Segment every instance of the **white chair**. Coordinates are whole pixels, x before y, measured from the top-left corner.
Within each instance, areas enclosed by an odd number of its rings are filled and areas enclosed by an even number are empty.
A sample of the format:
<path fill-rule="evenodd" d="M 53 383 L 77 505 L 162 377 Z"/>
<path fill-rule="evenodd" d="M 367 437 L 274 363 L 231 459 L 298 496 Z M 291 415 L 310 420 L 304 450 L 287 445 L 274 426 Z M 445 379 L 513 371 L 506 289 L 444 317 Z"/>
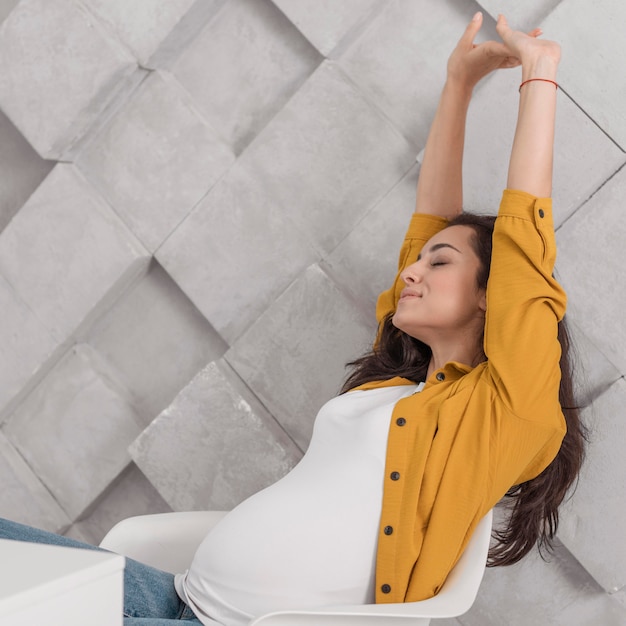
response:
<path fill-rule="evenodd" d="M 406 603 L 322 607 L 317 609 L 280 611 L 261 616 L 252 621 L 250 626 L 353 626 L 366 624 L 366 626 L 427 626 L 432 618 L 449 618 L 464 614 L 474 602 L 483 576 L 489 546 L 492 523 L 491 510 L 480 522 L 466 549 L 440 591 L 435 597 L 423 601 Z M 102 547 L 172 573 L 182 572 L 187 569 L 198 546 L 206 534 L 226 513 L 221 511 L 156 514 L 129 518 L 115 525 L 101 543 Z"/>

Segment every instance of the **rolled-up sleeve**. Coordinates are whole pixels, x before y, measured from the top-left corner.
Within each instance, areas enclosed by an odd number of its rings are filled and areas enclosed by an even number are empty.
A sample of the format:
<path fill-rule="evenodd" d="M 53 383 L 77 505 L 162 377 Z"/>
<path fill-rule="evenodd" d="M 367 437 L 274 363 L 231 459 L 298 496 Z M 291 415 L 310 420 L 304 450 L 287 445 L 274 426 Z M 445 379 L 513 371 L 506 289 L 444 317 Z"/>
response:
<path fill-rule="evenodd" d="M 561 414 L 558 397 L 560 378 L 559 363 L 562 349 L 557 338 L 558 322 L 564 317 L 567 295 L 552 275 L 556 257 L 551 198 L 538 198 L 522 191 L 505 190 L 494 229 L 492 261 L 488 284 L 484 347 L 488 360 L 488 369 L 500 397 L 516 415 L 525 419 L 536 420 L 559 418 Z"/>

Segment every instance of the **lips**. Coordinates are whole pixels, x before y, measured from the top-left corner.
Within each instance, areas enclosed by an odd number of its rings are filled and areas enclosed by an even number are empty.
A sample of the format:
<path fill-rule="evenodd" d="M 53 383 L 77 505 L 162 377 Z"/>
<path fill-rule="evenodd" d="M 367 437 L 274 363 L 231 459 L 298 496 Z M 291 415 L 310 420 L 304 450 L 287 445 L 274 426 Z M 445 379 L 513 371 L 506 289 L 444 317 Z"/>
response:
<path fill-rule="evenodd" d="M 421 294 L 418 292 L 414 290 L 409 288 L 404 288 L 406 289 L 403 289 L 400 296 L 400 300 L 410 299 L 411 298 L 420 298 Z"/>

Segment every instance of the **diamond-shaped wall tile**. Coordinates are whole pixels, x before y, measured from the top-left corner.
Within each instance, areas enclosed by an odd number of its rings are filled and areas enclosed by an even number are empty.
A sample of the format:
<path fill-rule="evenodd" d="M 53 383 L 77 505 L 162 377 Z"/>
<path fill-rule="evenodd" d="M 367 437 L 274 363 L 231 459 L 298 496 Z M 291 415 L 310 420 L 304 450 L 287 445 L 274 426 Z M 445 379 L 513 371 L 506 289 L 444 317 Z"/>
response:
<path fill-rule="evenodd" d="M 50 332 L 19 297 L 0 274 L 0 308 L 4 322 L 0 326 L 0 344 L 2 348 L 2 358 L 0 358 L 0 424 L 3 420 L 3 410 L 11 399 L 17 394 L 54 350 L 57 344 Z"/>
<path fill-rule="evenodd" d="M 318 266 L 311 266 L 239 339 L 226 354 L 226 359 L 301 448 L 306 448 L 311 435 L 314 418 L 320 407 L 338 392 L 346 375 L 345 364 L 370 349 L 374 336 L 372 328 L 368 327 L 366 314 L 356 308 Z"/>
<path fill-rule="evenodd" d="M 616 626 L 624 622 L 614 621 L 618 616 L 624 617 L 624 613 L 603 591 L 566 549 L 557 543 L 554 554 L 543 561 L 535 549 L 519 563 L 505 567 L 487 568 L 476 600 L 471 609 L 461 617 L 463 626 L 528 626 L 563 626 L 571 624 L 578 626 L 597 624 Z M 585 621 L 580 619 L 584 614 L 580 607 L 594 606 L 598 613 L 598 618 L 605 616 L 609 621 Z M 570 608 L 578 604 L 578 617 Z M 568 620 L 562 619 L 567 612 Z"/>
<path fill-rule="evenodd" d="M 623 199 L 626 192 L 626 168 L 623 168 L 608 182 L 569 220 L 557 232 L 559 251 L 557 262 L 557 272 L 569 296 L 569 305 L 573 318 L 585 334 L 622 373 L 626 372 L 626 328 L 623 311 L 626 306 L 626 293 L 624 289 L 623 270 L 626 265 L 626 249 L 623 244 L 626 239 L 626 216 L 623 210 Z"/>
<path fill-rule="evenodd" d="M 568 327 L 573 346 L 571 351 L 574 368 L 575 394 L 579 406 L 586 406 L 598 396 L 605 392 L 613 383 L 621 377 L 621 373 L 592 342 L 568 314 Z"/>
<path fill-rule="evenodd" d="M 88 346 L 80 344 L 73 347 L 40 384 L 18 408 L 3 426 L 3 432 L 45 484 L 72 519 L 80 515 L 124 468 L 130 460 L 126 448 L 140 433 L 139 421 L 135 411 L 123 390 L 100 369 L 98 355 Z"/>
<path fill-rule="evenodd" d="M 448 0 L 444 2 L 433 2 L 429 0 L 413 0 L 409 2 L 389 2 L 376 18 L 339 60 L 340 65 L 374 103 L 397 125 L 416 148 L 416 152 L 424 146 L 430 125 L 446 75 L 446 61 L 477 7 L 474 3 L 460 0 Z M 495 38 L 495 32 L 493 24 L 485 20 L 482 38 Z"/>
<path fill-rule="evenodd" d="M 80 520 L 71 526 L 65 535 L 94 545 L 98 545 L 106 533 L 118 522 L 129 517 L 147 514 L 170 512 L 171 509 L 134 463 L 130 463 L 120 476 L 109 486 L 103 495 Z"/>
<path fill-rule="evenodd" d="M 0 112 L 0 233 L 23 204 L 54 166 L 54 162 L 41 159 L 5 115 Z"/>
<path fill-rule="evenodd" d="M 6 18 L 19 2 L 19 0 L 0 0 L 0 23 L 6 19 Z"/>
<path fill-rule="evenodd" d="M 346 34 L 357 26 L 370 19 L 374 8 L 378 3 L 374 0 L 343 0 L 339 2 L 331 0 L 272 0 L 321 53 L 327 56 L 331 53 Z"/>
<path fill-rule="evenodd" d="M 141 435 L 129 448 L 133 459 L 172 508 L 176 510 L 231 509 L 242 500 L 279 479 L 291 469 L 300 458 L 301 453 L 244 385 L 223 361 L 208 365 L 183 389 L 175 400 Z"/>
<path fill-rule="evenodd" d="M 86 331 L 83 340 L 92 346 L 115 368 L 117 375 L 132 392 L 138 412 L 145 427 L 169 404 L 178 392 L 207 363 L 220 357 L 228 347 L 222 339 L 201 314 L 157 263 L 153 263 L 148 273 L 119 298 L 111 309 Z"/>
<path fill-rule="evenodd" d="M 148 77 L 129 101 L 85 150 L 77 161 L 77 165 L 94 184 L 136 235 L 150 251 L 154 251 L 175 228 L 233 162 L 234 156 L 197 114 L 184 91 L 168 73 L 154 72 Z"/>
<path fill-rule="evenodd" d="M 289 213 L 291 220 L 325 253 L 331 251 L 351 230 L 359 220 L 414 164 L 415 151 L 390 123 L 360 93 L 337 65 L 326 60 L 241 156 L 239 163 L 264 184 L 267 195 Z"/>
<path fill-rule="evenodd" d="M 180 82 L 191 95 L 204 116 L 236 153 L 240 153 L 273 116 L 277 113 L 319 64 L 321 57 L 284 16 L 269 0 L 231 0 L 214 20 L 210 22 L 182 54 L 171 70 Z"/>
<path fill-rule="evenodd" d="M 626 4 L 620 0 L 604 0 L 600 2 L 588 2 L 584 0 L 566 0 L 561 2 L 542 24 L 545 36 L 560 42 L 563 51 L 558 80 L 565 91 L 588 116 L 602 128 L 622 149 L 626 151 L 626 110 L 623 104 L 626 100 L 626 81 L 616 61 L 626 56 L 626 40 L 623 36 L 622 26 L 626 20 Z"/>
<path fill-rule="evenodd" d="M 564 508 L 559 537 L 567 547 L 604 589 L 611 593 L 617 591 L 626 585 L 626 544 L 623 540 L 621 525 L 617 523 L 626 507 L 626 459 L 623 453 L 623 443 L 626 437 L 625 407 L 626 403 L 626 382 L 621 378 L 582 413 L 591 430 L 591 440 L 578 485 L 571 499 Z"/>
<path fill-rule="evenodd" d="M 506 2 L 502 0 L 477 0 L 478 4 L 495 20 L 500 12 L 506 16 L 508 22 L 512 28 L 527 32 L 537 27 L 542 26 L 542 22 L 549 14 L 562 0 L 526 0 L 523 2 Z M 551 38 L 549 32 L 546 32 L 546 37 Z"/>
<path fill-rule="evenodd" d="M 32 471 L 28 465 L 0 431 L 0 475 L 2 479 L 2 488 L 0 492 L 0 517 L 54 532 L 59 532 L 68 526 L 71 520 Z"/>
<path fill-rule="evenodd" d="M 470 108 L 466 137 L 466 147 L 464 157 L 464 205 L 467 210 L 496 214 L 507 179 L 508 166 L 517 117 L 518 93 L 521 71 L 517 68 L 498 72 L 478 87 Z M 558 93 L 557 105 L 553 183 L 554 216 L 557 227 L 567 219 L 576 209 L 626 161 L 626 156 L 562 91 Z"/>
<path fill-rule="evenodd" d="M 379 293 L 390 287 L 397 271 L 398 254 L 415 205 L 418 166 L 416 164 L 410 171 L 357 225 L 350 233 L 323 262 L 324 267 L 340 285 L 341 289 L 349 293 L 359 304 L 363 310 L 370 313 L 375 329 L 375 305 Z"/>
<path fill-rule="evenodd" d="M 67 154 L 111 101 L 133 86 L 131 76 L 137 68 L 136 62 L 122 47 L 84 8 L 73 0 L 22 0 L 2 24 L 0 31 L 0 107 L 43 158 L 59 158 Z"/>
<path fill-rule="evenodd" d="M 78 0 L 93 11 L 95 15 L 110 27 L 120 41 L 127 45 L 132 53 L 143 67 L 159 67 L 170 56 L 162 49 L 167 47 L 167 52 L 171 53 L 179 50 L 187 44 L 192 34 L 204 24 L 226 0 L 169 0 L 165 2 L 158 0 L 141 0 L 141 2 L 129 2 L 125 0 Z"/>
<path fill-rule="evenodd" d="M 108 292 L 119 288 L 134 277 L 149 261 L 147 252 L 96 192 L 71 165 L 58 164 L 0 235 L 0 270 L 22 299 L 59 341 L 63 341 L 89 315 Z"/>
<path fill-rule="evenodd" d="M 237 165 L 211 191 L 197 208 L 157 252 L 157 259 L 210 322 L 228 342 L 232 342 L 255 320 L 304 268 L 318 257 L 305 238 L 293 225 L 288 211 L 265 193 L 263 179 L 254 178 Z"/>

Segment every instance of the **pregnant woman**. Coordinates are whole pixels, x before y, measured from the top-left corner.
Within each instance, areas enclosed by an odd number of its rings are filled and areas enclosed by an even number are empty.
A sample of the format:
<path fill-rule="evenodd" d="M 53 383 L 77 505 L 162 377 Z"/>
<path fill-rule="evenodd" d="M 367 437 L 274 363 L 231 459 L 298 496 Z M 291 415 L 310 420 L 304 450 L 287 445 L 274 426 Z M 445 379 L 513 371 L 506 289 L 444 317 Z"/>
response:
<path fill-rule="evenodd" d="M 379 330 L 372 351 L 357 360 L 341 394 L 327 403 L 318 413 L 309 449 L 297 467 L 277 483 L 247 499 L 220 521 L 200 546 L 188 571 L 173 576 L 128 559 L 125 575 L 125 626 L 164 626 L 178 620 L 208 625 L 243 626 L 257 615 L 276 610 L 338 604 L 417 601 L 436 594 L 463 551 L 479 520 L 506 495 L 511 507 L 490 556 L 492 565 L 513 564 L 536 545 L 549 545 L 558 523 L 558 508 L 579 470 L 585 436 L 573 403 L 564 322 L 566 295 L 552 276 L 556 254 L 551 205 L 552 166 L 559 44 L 511 29 L 501 15 L 496 27 L 502 42 L 473 43 L 483 21 L 480 12 L 471 21 L 448 61 L 447 78 L 429 136 L 418 183 L 416 209 L 401 249 L 398 273 L 390 289 L 379 296 L 377 311 Z M 461 173 L 466 115 L 474 86 L 492 70 L 521 65 L 519 112 L 506 185 L 497 218 L 463 214 Z M 77 542 L 7 521 L 0 521 L 0 537 L 79 546 Z"/>

